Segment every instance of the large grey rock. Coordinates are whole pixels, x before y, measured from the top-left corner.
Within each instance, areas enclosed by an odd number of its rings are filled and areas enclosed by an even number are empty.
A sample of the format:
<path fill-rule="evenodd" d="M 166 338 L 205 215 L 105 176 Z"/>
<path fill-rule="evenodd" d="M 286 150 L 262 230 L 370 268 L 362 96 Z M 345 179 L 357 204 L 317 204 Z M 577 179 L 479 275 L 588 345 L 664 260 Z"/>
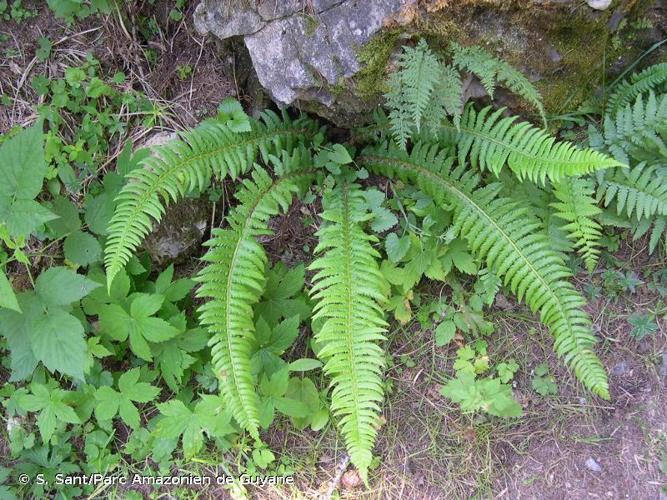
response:
<path fill-rule="evenodd" d="M 273 100 L 282 105 L 294 104 L 323 116 L 340 125 L 350 125 L 367 119 L 386 89 L 384 83 L 387 70 L 391 68 L 394 56 L 406 40 L 426 37 L 434 48 L 444 48 L 451 40 L 466 45 L 479 45 L 523 71 L 542 91 L 548 112 L 559 113 L 564 102 L 573 107 L 590 95 L 602 73 L 601 61 L 608 61 L 614 71 L 620 71 L 646 48 L 666 36 L 667 25 L 666 14 L 661 2 L 643 2 L 630 9 L 619 8 L 605 0 L 525 0 L 514 2 L 494 0 L 202 0 L 194 15 L 195 26 L 202 33 L 211 33 L 221 39 L 239 37 L 243 39 L 259 82 Z M 642 16 L 650 20 L 653 26 L 650 30 L 637 28 L 627 20 Z M 610 33 L 622 42 L 612 48 L 608 42 Z M 502 102 L 520 111 L 522 103 Z"/>
<path fill-rule="evenodd" d="M 296 101 L 320 103 L 326 107 L 332 107 L 337 97 L 332 89 L 343 79 L 350 78 L 360 70 L 357 52 L 396 15 L 403 9 L 416 5 L 418 0 L 298 0 L 258 2 L 236 2 L 235 8 L 230 7 L 230 1 L 203 0 L 196 10 L 194 20 L 196 28 L 202 33 L 209 32 L 222 39 L 234 36 L 243 36 L 259 81 L 275 102 L 287 105 Z"/>

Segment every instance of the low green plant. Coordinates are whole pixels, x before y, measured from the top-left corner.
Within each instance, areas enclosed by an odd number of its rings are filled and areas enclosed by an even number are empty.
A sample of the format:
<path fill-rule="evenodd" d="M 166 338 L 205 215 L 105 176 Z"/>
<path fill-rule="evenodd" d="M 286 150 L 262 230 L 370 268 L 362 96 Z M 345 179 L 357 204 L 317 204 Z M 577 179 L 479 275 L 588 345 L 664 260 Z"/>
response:
<path fill-rule="evenodd" d="M 594 352 L 595 341 L 583 297 L 570 282 L 569 257 L 577 252 L 590 269 L 602 253 L 601 229 L 610 213 L 598 199 L 598 178 L 625 168 L 625 160 L 556 139 L 543 130 L 491 108 L 476 109 L 472 102 L 457 108 L 435 102 L 449 97 L 406 74 L 393 77 L 389 111 L 358 145 L 328 143 L 326 129 L 309 118 L 264 112 L 258 120 L 248 117 L 237 101 L 224 101 L 217 116 L 151 152 L 126 147 L 118 158 L 117 171 L 92 184 L 84 196 L 72 199 L 59 183 L 43 193 L 44 180 L 68 178 L 65 163 L 91 176 L 105 153 L 102 138 L 123 136 L 119 131 L 84 129 L 76 142 L 59 140 L 60 126 L 47 132 L 46 159 L 25 166 L 40 189 L 23 192 L 9 181 L 4 208 L 19 199 L 31 202 L 30 217 L 45 215 L 27 228 L 3 227 L 2 269 L 31 269 L 31 259 L 62 240 L 65 260 L 38 274 L 33 283 L 19 286 L 13 273 L 0 274 L 0 327 L 13 383 L 2 389 L 2 403 L 12 424 L 9 442 L 16 473 L 44 474 L 51 482 L 56 472 L 122 471 L 130 463 L 145 463 L 147 473 L 165 472 L 187 460 L 209 456 L 206 439 L 216 443 L 215 464 L 223 452 L 249 472 L 289 472 L 289 460 L 276 456 L 262 441 L 262 435 L 274 422 L 287 421 L 297 429 L 321 430 L 332 420 L 341 434 L 352 461 L 365 481 L 375 462 L 372 455 L 386 389 L 388 314 L 405 323 L 414 317 L 439 350 L 463 343 L 442 393 L 467 412 L 486 412 L 493 416 L 520 416 L 510 383 L 519 366 L 513 359 L 491 365 L 485 339 L 495 327 L 483 314 L 500 289 L 526 303 L 554 335 L 554 349 L 589 391 L 608 399 L 606 372 Z M 239 180 L 236 197 L 219 228 L 214 226 L 200 270 L 194 277 L 177 276 L 173 267 L 154 273 L 149 259 L 137 254 L 143 240 L 164 215 L 167 205 L 187 196 L 219 196 L 225 179 Z M 101 120 L 107 104 L 119 103 L 114 82 L 105 82 L 92 64 L 81 71 L 70 70 L 60 82 L 43 82 L 47 104 L 42 113 L 51 126 L 70 113 Z M 318 244 L 302 248 L 307 257 L 290 267 L 271 257 L 264 246 L 273 233 L 271 219 L 285 213 L 297 197 L 317 208 L 319 216 L 310 218 Z M 449 70 L 475 73 L 492 95 L 495 84 L 503 84 L 538 104 L 531 85 L 480 51 L 453 46 Z M 10 152 L 28 138 L 39 156 L 43 139 L 38 125 L 4 140 L 0 146 L 0 167 L 5 173 L 20 172 Z M 447 69 L 422 43 L 402 56 L 399 73 L 419 66 L 419 59 Z M 18 492 L 42 497 L 54 490 L 34 483 Z M 446 110 L 435 120 L 426 117 L 425 107 L 440 105 Z M 50 243 L 36 253 L 24 245 L 28 238 Z M 69 496 L 93 493 L 89 487 L 67 489 Z M 404 125 L 395 125 L 397 106 L 403 106 Z M 120 424 L 130 432 L 125 440 L 115 435 Z M 428 280 L 434 288 L 427 295 L 418 286 Z M 543 383 L 556 380 L 536 371 Z M 641 207 L 642 220 L 652 208 Z M 635 202 L 629 215 L 641 212 Z M 87 91 L 100 87 L 97 98 Z"/>
<path fill-rule="evenodd" d="M 554 377 L 550 374 L 548 365 L 546 363 L 542 363 L 534 368 L 531 384 L 533 389 L 542 396 L 555 395 L 558 393 L 558 387 Z"/>
<path fill-rule="evenodd" d="M 109 289 L 147 233 L 163 215 L 166 204 L 209 185 L 211 180 L 246 175 L 237 194 L 238 204 L 227 217 L 225 229 L 214 229 L 204 260 L 207 264 L 196 279 L 203 284 L 196 294 L 207 302 L 200 307 L 200 320 L 210 331 L 213 364 L 224 400 L 239 425 L 258 441 L 262 424 L 262 378 L 252 371 L 252 348 L 259 334 L 255 311 L 264 291 L 269 260 L 259 238 L 272 234 L 267 221 L 287 209 L 295 195 L 303 196 L 315 185 L 324 199 L 315 258 L 310 267 L 315 273 L 310 294 L 315 313 L 312 320 L 313 347 L 332 383 L 331 410 L 354 464 L 366 479 L 383 396 L 382 376 L 385 360 L 382 347 L 386 332 L 385 311 L 391 309 L 391 289 L 375 242 L 398 223 L 387 208 L 382 194 L 359 184 L 371 173 L 414 185 L 432 205 L 427 229 L 433 229 L 433 216 L 448 235 L 436 244 L 422 245 L 428 235 L 421 222 L 422 239 L 399 233 L 380 246 L 387 249 L 389 265 L 406 262 L 399 287 L 405 292 L 425 276 L 437 279 L 453 268 L 472 273 L 485 266 L 493 277 L 487 286 L 493 296 L 501 282 L 534 310 L 555 335 L 557 353 L 565 359 L 588 389 L 608 399 L 606 373 L 591 348 L 596 341 L 583 308 L 585 301 L 567 279 L 571 275 L 562 253 L 552 247 L 548 236 L 529 204 L 502 194 L 509 172 L 522 182 L 548 186 L 594 171 L 623 165 L 609 156 L 552 139 L 547 133 L 488 108 L 478 111 L 468 104 L 455 125 L 444 119 L 430 140 L 414 134 L 410 150 L 383 140 L 359 152 L 340 144 L 326 144 L 321 130 L 312 121 L 265 113 L 260 121 L 227 115 L 206 122 L 174 142 L 157 149 L 144 163 L 146 168 L 133 171 L 110 224 L 105 256 Z M 500 379 L 473 380 L 468 382 L 484 393 L 508 394 Z M 246 131 L 233 132 L 228 120 L 247 122 Z M 438 333 L 442 342 L 452 335 L 448 325 Z M 473 301 L 478 311 L 488 290 Z M 412 56 L 408 50 L 404 59 L 406 66 Z M 394 85 L 411 85 L 405 78 Z"/>
<path fill-rule="evenodd" d="M 441 390 L 443 395 L 454 402 L 460 405 L 462 412 L 469 413 L 483 411 L 492 415 L 502 417 L 517 417 L 522 415 L 522 409 L 519 403 L 513 397 L 511 388 L 508 384 L 519 367 L 515 362 L 511 361 L 495 366 L 496 376 L 482 376 L 490 370 L 489 357 L 487 353 L 487 344 L 483 341 L 476 341 L 457 350 L 457 356 L 453 367 L 457 375 L 448 381 Z"/>

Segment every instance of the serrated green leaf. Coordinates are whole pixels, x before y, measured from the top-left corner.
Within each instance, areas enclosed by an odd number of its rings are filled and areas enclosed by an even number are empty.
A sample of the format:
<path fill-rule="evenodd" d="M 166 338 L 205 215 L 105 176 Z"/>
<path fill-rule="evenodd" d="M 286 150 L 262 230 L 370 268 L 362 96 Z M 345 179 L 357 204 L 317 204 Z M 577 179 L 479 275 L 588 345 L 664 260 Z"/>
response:
<path fill-rule="evenodd" d="M 65 306 L 79 300 L 101 285 L 65 267 L 52 267 L 38 276 L 35 285 L 35 290 L 38 295 L 46 304 L 53 305 Z"/>
<path fill-rule="evenodd" d="M 455 336 L 456 332 L 456 327 L 455 323 L 451 320 L 443 320 L 438 326 L 435 331 L 435 337 L 437 346 L 441 347 L 447 344 L 453 340 Z"/>
<path fill-rule="evenodd" d="M 75 231 L 66 238 L 64 242 L 64 252 L 65 258 L 74 263 L 82 266 L 86 266 L 100 260 L 102 251 L 100 244 L 91 234 L 80 231 Z"/>
<path fill-rule="evenodd" d="M 397 263 L 402 260 L 410 249 L 411 243 L 409 236 L 398 237 L 396 233 L 390 233 L 385 240 L 385 248 L 389 260 L 393 263 Z"/>
<path fill-rule="evenodd" d="M 19 305 L 15 294 L 11 284 L 5 274 L 4 270 L 0 268 L 0 306 L 20 313 L 21 309 Z"/>

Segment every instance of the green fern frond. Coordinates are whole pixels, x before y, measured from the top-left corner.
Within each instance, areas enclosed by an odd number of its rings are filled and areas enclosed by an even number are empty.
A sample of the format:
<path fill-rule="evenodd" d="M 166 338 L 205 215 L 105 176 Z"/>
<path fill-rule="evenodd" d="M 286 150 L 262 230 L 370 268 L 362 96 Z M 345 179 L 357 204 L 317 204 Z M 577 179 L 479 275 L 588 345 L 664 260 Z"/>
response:
<path fill-rule="evenodd" d="M 410 154 L 393 147 L 366 150 L 358 160 L 360 164 L 377 173 L 404 178 L 414 183 L 440 203 L 454 206 L 454 226 L 459 234 L 468 241 L 471 251 L 496 273 L 520 300 L 524 300 L 533 311 L 540 311 L 541 320 L 551 331 L 555 338 L 555 351 L 572 369 L 584 386 L 605 399 L 609 398 L 607 377 L 603 366 L 593 351 L 596 340 L 591 331 L 591 322 L 584 310 L 585 301 L 568 280 L 571 275 L 561 254 L 553 250 L 546 235 L 540 229 L 540 223 L 526 207 L 510 199 L 497 196 L 501 186 L 492 184 L 478 189 L 479 176 L 466 168 L 464 162 L 452 170 L 453 161 L 446 151 L 430 146 L 417 144 Z"/>
<path fill-rule="evenodd" d="M 480 47 L 464 47 L 452 42 L 451 47 L 454 65 L 463 71 L 467 71 L 477 76 L 491 98 L 493 98 L 497 84 L 499 83 L 531 104 L 539 113 L 546 128 L 546 118 L 540 93 L 537 89 L 522 73 L 503 61 L 494 57 Z"/>
<path fill-rule="evenodd" d="M 331 408 L 334 415 L 340 418 L 338 424 L 352 462 L 366 483 L 379 422 L 380 406 L 383 399 L 382 375 L 385 363 L 383 350 L 378 346 L 378 342 L 385 340 L 386 324 L 380 303 L 386 301 L 384 280 L 377 263 L 380 256 L 371 243 L 377 239 L 363 231 L 362 224 L 370 218 L 366 208 L 366 200 L 358 185 L 346 183 L 338 186 L 325 196 L 322 217 L 326 222 L 317 233 L 319 240 L 315 252 L 323 254 L 311 264 L 310 269 L 317 270 L 310 294 L 316 302 L 313 319 L 323 318 L 325 322 L 314 338 L 324 346 L 317 355 L 325 362 L 324 373 L 330 377 L 333 390 L 331 397 Z"/>
<path fill-rule="evenodd" d="M 649 233 L 649 254 L 653 253 L 661 241 L 667 244 L 667 216 L 658 215 L 652 218 L 644 218 L 640 220 L 633 218 L 630 220 L 633 241 L 638 239 Z M 662 238 L 664 234 L 666 238 Z"/>
<path fill-rule="evenodd" d="M 651 66 L 638 73 L 633 74 L 630 78 L 620 83 L 609 97 L 607 101 L 607 108 L 611 113 L 624 108 L 631 103 L 641 94 L 651 90 L 659 90 L 667 85 L 667 63 L 659 63 Z"/>
<path fill-rule="evenodd" d="M 608 173 L 599 179 L 597 191 L 597 201 L 602 201 L 605 207 L 615 202 L 617 214 L 625 213 L 626 217 L 635 217 L 638 221 L 656 215 L 667 215 L 667 183 L 664 176 L 660 175 L 657 166 L 648 166 L 643 162 L 631 168 L 619 169 L 612 173 Z"/>
<path fill-rule="evenodd" d="M 554 137 L 526 122 L 515 123 L 516 117 L 503 117 L 504 107 L 493 112 L 491 107 L 487 107 L 478 112 L 470 104 L 465 108 L 459 129 L 451 123 L 443 123 L 441 141 L 446 145 L 455 145 L 458 151 L 459 163 L 464 164 L 468 158 L 473 166 L 482 170 L 489 170 L 497 176 L 505 164 L 521 179 L 527 178 L 534 182 L 540 182 L 544 184 L 547 177 L 554 182 L 566 176 L 577 176 L 600 169 L 618 166 L 623 164 L 601 153 L 590 149 L 580 149 L 570 142 L 564 141 L 557 141 Z"/>
<path fill-rule="evenodd" d="M 208 263 L 195 279 L 202 284 L 196 295 L 207 300 L 199 309 L 201 323 L 207 327 L 212 336 L 210 340 L 213 367 L 220 381 L 221 392 L 239 425 L 249 431 L 253 438 L 258 439 L 259 415 L 254 381 L 250 364 L 251 352 L 255 336 L 253 305 L 259 301 L 265 284 L 266 253 L 257 238 L 271 233 L 267 226 L 268 218 L 288 209 L 294 193 L 300 190 L 300 185 L 313 178 L 313 172 L 301 167 L 311 164 L 310 156 L 298 148 L 291 157 L 284 154 L 281 163 L 273 156 L 273 164 L 281 164 L 275 169 L 284 176 L 274 181 L 263 169 L 258 167 L 252 171 L 251 179 L 246 179 L 236 196 L 240 204 L 228 217 L 229 229 L 215 229 L 211 240 L 204 244 L 210 248 L 202 259 Z"/>
<path fill-rule="evenodd" d="M 318 129 L 312 121 L 304 118 L 292 121 L 285 113 L 282 118 L 271 112 L 264 112 L 261 121 L 251 121 L 252 131 L 245 133 L 236 133 L 220 122 L 208 121 L 196 128 L 180 135 L 180 139 L 154 149 L 154 154 L 142 162 L 144 167 L 133 171 L 128 182 L 117 197 L 118 206 L 111 220 L 105 252 L 105 264 L 107 271 L 107 283 L 109 287 L 115 276 L 124 266 L 151 230 L 155 222 L 159 222 L 164 214 L 166 205 L 181 198 L 187 193 L 196 189 L 202 190 L 208 185 L 212 176 L 220 179 L 228 176 L 235 178 L 247 172 L 260 152 L 265 159 L 271 151 L 289 150 L 305 136 L 313 136 Z"/>
<path fill-rule="evenodd" d="M 414 48 L 405 46 L 397 62 L 397 70 L 390 75 L 389 82 L 389 92 L 385 95 L 390 109 L 390 118 L 392 126 L 392 132 L 396 141 L 404 147 L 413 125 L 419 133 L 426 112 L 430 104 L 434 88 L 440 79 L 441 65 L 439 61 L 429 48 L 426 42 L 422 38 Z"/>
<path fill-rule="evenodd" d="M 594 218 L 602 210 L 597 206 L 597 202 L 593 197 L 594 189 L 592 180 L 584 178 L 565 178 L 554 185 L 554 194 L 559 201 L 551 204 L 556 210 L 556 216 L 566 222 L 562 227 L 567 233 L 568 237 L 573 243 L 578 252 L 582 257 L 588 271 L 592 271 L 596 266 L 600 253 L 600 245 L 599 241 L 602 235 L 601 227 Z"/>
<path fill-rule="evenodd" d="M 607 151 L 620 161 L 626 164 L 630 164 L 630 157 L 637 160 L 652 159 L 659 155 L 667 160 L 667 146 L 665 142 L 667 138 L 667 94 L 661 95 L 658 99 L 653 92 L 649 92 L 648 96 L 638 95 L 633 106 L 629 104 L 613 113 L 607 114 L 604 119 L 603 130 L 599 131 L 591 125 L 589 129 L 589 144 L 595 149 L 602 151 Z"/>

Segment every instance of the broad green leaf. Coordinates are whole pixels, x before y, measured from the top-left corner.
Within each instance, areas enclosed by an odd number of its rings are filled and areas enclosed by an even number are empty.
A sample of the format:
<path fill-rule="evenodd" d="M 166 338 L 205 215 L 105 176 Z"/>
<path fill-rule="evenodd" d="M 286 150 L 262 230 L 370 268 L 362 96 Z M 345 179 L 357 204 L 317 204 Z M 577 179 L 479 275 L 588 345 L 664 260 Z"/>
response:
<path fill-rule="evenodd" d="M 61 309 L 52 307 L 46 312 L 36 318 L 31 318 L 32 328 L 30 332 L 30 338 L 33 354 L 51 371 L 57 371 L 80 380 L 84 379 L 83 367 L 87 364 L 87 347 L 84 338 L 84 331 L 83 327 L 78 319 Z"/>
<path fill-rule="evenodd" d="M 81 225 L 78 209 L 70 200 L 62 196 L 56 196 L 52 203 L 51 211 L 58 216 L 55 220 L 49 221 L 47 225 L 53 233 L 55 237 L 59 237 L 71 233 L 80 229 Z"/>
<path fill-rule="evenodd" d="M 0 202 L 0 220 L 4 221 L 10 234 L 15 237 L 22 236 L 27 236 L 36 231 L 44 223 L 57 218 L 57 216 L 37 202 L 31 199 L 18 199 L 6 205 Z"/>
<path fill-rule="evenodd" d="M 133 318 L 146 318 L 153 315 L 159 311 L 164 301 L 164 296 L 155 294 L 146 294 L 142 293 L 134 295 L 130 308 L 130 313 Z"/>
<path fill-rule="evenodd" d="M 397 263 L 402 260 L 410 248 L 411 244 L 410 238 L 407 235 L 400 238 L 394 233 L 390 233 L 385 240 L 385 247 L 389 260 L 393 263 Z"/>
<path fill-rule="evenodd" d="M 110 387 L 103 386 L 98 389 L 95 394 L 95 398 L 97 401 L 94 412 L 97 419 L 101 421 L 111 420 L 118 412 L 120 401 L 119 394 Z"/>
<path fill-rule="evenodd" d="M 21 309 L 19 305 L 11 284 L 5 274 L 4 270 L 0 268 L 0 306 L 17 312 L 21 312 Z"/>
<path fill-rule="evenodd" d="M 322 362 L 316 359 L 307 358 L 303 358 L 294 361 L 289 364 L 289 370 L 292 372 L 302 372 L 309 371 L 315 369 L 321 368 Z"/>
<path fill-rule="evenodd" d="M 93 290 L 101 285 L 65 267 L 53 267 L 42 273 L 37 279 L 35 286 L 35 291 L 44 302 L 49 305 L 56 305 L 65 306 L 79 300 L 87 295 Z"/>
<path fill-rule="evenodd" d="M 451 320 L 443 320 L 437 327 L 435 331 L 435 337 L 437 346 L 441 347 L 447 344 L 453 340 L 455 336 L 456 332 L 456 327 L 455 323 Z"/>
<path fill-rule="evenodd" d="M 80 231 L 75 231 L 66 238 L 64 242 L 64 252 L 65 258 L 74 263 L 82 266 L 86 266 L 100 260 L 102 251 L 101 247 L 97 239 L 90 234 Z"/>
<path fill-rule="evenodd" d="M 34 199 L 41 191 L 46 168 L 44 157 L 42 121 L 38 120 L 33 126 L 22 131 L 10 139 L 3 142 L 0 146 L 0 176 L 2 180 L 0 184 L 0 198 L 30 200 Z"/>

